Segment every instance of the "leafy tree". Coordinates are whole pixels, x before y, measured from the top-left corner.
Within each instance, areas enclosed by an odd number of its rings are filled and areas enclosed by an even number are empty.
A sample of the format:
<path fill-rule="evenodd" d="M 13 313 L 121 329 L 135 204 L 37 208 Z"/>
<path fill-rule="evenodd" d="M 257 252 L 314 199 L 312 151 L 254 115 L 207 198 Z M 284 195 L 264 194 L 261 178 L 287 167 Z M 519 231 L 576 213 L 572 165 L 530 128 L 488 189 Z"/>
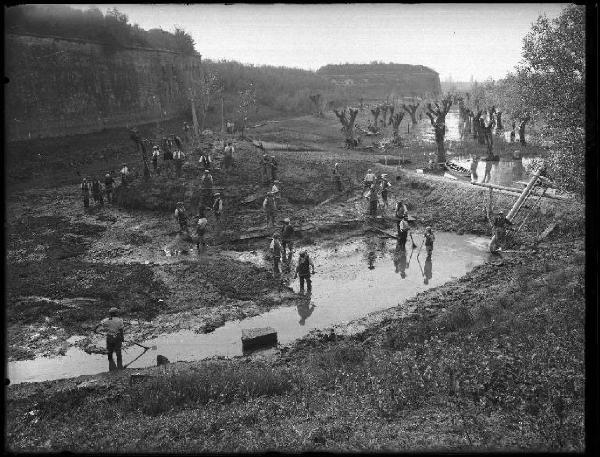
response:
<path fill-rule="evenodd" d="M 540 16 L 529 34 L 525 37 L 523 47 L 523 62 L 516 68 L 515 83 L 523 99 L 523 108 L 535 110 L 543 114 L 545 125 L 541 133 L 553 143 L 552 154 L 547 163 L 547 173 L 560 185 L 565 189 L 584 194 L 585 111 L 585 7 L 578 5 L 571 5 L 563 9 L 559 17 L 550 21 L 546 16 Z"/>
<path fill-rule="evenodd" d="M 253 83 L 251 82 L 248 87 L 243 90 L 239 91 L 239 103 L 237 111 L 240 117 L 241 127 L 241 135 L 243 138 L 247 124 L 248 116 L 252 107 L 256 105 L 256 91 Z"/>

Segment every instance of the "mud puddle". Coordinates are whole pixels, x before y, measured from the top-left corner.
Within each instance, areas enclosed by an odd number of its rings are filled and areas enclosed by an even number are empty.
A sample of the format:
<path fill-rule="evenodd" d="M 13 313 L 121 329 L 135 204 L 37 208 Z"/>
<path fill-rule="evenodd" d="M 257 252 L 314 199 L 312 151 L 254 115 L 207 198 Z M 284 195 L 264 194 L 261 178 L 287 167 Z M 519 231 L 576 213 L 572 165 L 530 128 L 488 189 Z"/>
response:
<path fill-rule="evenodd" d="M 125 350 L 122 363 L 126 364 L 141 356 L 131 364 L 130 368 L 141 368 L 156 365 L 156 354 L 164 355 L 171 361 L 192 361 L 214 356 L 232 357 L 242 355 L 241 336 L 242 329 L 261 327 L 272 327 L 277 331 L 279 344 L 286 345 L 316 329 L 326 328 L 362 317 L 370 313 L 399 305 L 407 299 L 427 289 L 441 285 L 450 280 L 460 277 L 489 258 L 486 238 L 438 232 L 433 257 L 427 261 L 425 250 L 411 249 L 411 239 L 407 241 L 405 251 L 399 249 L 395 240 L 370 235 L 341 242 L 328 241 L 305 248 L 313 260 L 316 273 L 312 278 L 312 296 L 299 296 L 295 306 L 283 306 L 260 315 L 241 320 L 230 321 L 208 334 L 200 334 L 187 330 L 166 334 L 141 343 L 147 346 L 156 346 L 157 350 L 145 351 L 136 347 Z M 75 347 L 70 347 L 63 356 L 8 363 L 8 375 L 12 383 L 42 381 L 103 372 L 107 370 L 106 355 L 90 355 Z M 223 252 L 226 256 L 268 267 L 271 262 L 262 250 L 246 252 Z M 288 282 L 295 292 L 299 292 L 299 281 Z M 415 242 L 421 244 L 421 235 L 414 234 Z M 285 294 L 286 287 L 285 280 L 280 293 Z"/>

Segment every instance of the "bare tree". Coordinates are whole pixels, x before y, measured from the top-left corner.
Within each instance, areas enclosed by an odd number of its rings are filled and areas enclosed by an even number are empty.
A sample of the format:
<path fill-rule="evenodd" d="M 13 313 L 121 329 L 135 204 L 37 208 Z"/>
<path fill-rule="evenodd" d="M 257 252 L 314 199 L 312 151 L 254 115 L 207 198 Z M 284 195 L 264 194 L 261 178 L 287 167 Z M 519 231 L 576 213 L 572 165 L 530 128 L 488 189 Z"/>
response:
<path fill-rule="evenodd" d="M 240 117 L 239 124 L 239 129 L 241 133 L 241 137 L 244 137 L 244 133 L 247 125 L 248 115 L 252 107 L 256 105 L 256 94 L 255 89 L 252 82 L 249 87 L 239 92 L 240 98 L 239 104 L 237 110 Z"/>
<path fill-rule="evenodd" d="M 202 77 L 198 86 L 201 104 L 201 109 L 202 119 L 200 125 L 200 133 L 204 130 L 207 113 L 211 102 L 215 95 L 221 93 L 223 89 L 223 85 L 218 75 L 211 72 L 205 72 Z"/>
<path fill-rule="evenodd" d="M 426 114 L 430 119 L 431 123 L 434 128 L 436 144 L 437 144 L 437 160 L 438 164 L 447 162 L 446 161 L 444 142 L 446 130 L 445 123 L 445 118 L 452 104 L 452 96 L 446 96 L 441 102 L 441 107 L 438 102 L 434 102 L 435 110 L 431 103 L 427 103 L 427 109 Z"/>
<path fill-rule="evenodd" d="M 417 104 L 407 104 L 409 105 L 403 104 L 402 106 L 403 108 L 411 117 L 412 124 L 415 125 L 418 123 L 416 117 L 416 113 L 420 103 L 415 103 Z"/>
<path fill-rule="evenodd" d="M 322 116 L 323 114 L 322 104 L 323 100 L 321 95 L 322 94 L 318 93 L 313 95 L 309 95 L 309 97 L 311 101 L 315 107 L 315 111 L 318 116 Z"/>
<path fill-rule="evenodd" d="M 387 123 L 387 115 L 390 107 L 391 106 L 386 103 L 381 106 L 382 118 L 384 127 Z"/>
<path fill-rule="evenodd" d="M 342 130 L 345 135 L 347 144 L 355 145 L 354 130 L 354 123 L 359 110 L 354 108 L 348 108 L 348 111 L 345 109 L 341 112 L 336 109 L 333 110 L 342 125 Z"/>
<path fill-rule="evenodd" d="M 399 134 L 399 127 L 406 113 L 402 112 L 397 112 L 399 113 L 392 114 L 389 119 L 389 125 L 392 125 L 393 130 L 393 134 L 394 140 L 396 144 L 401 145 L 401 138 Z"/>
<path fill-rule="evenodd" d="M 378 124 L 378 118 L 381 113 L 381 105 L 380 107 L 379 105 L 374 108 L 370 110 L 373 116 L 374 120 L 375 127 L 377 128 Z"/>

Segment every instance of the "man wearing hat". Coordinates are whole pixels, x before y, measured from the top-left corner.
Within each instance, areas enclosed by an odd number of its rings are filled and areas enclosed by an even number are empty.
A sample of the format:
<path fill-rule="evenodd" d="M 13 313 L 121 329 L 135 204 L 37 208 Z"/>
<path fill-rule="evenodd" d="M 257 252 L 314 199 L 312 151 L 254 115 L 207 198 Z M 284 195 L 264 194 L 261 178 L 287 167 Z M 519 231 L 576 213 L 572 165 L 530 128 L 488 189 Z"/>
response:
<path fill-rule="evenodd" d="M 270 162 L 269 167 L 270 165 L 271 178 L 272 180 L 276 180 L 276 177 L 278 165 L 276 160 L 275 156 L 271 156 L 270 158 Z"/>
<path fill-rule="evenodd" d="M 279 268 L 279 264 L 281 259 L 282 247 L 280 240 L 280 234 L 276 232 L 273 236 L 270 246 L 272 252 L 273 260 L 273 273 L 274 277 L 278 277 L 280 273 Z"/>
<path fill-rule="evenodd" d="M 299 275 L 300 281 L 300 293 L 304 293 L 304 282 L 306 281 L 308 295 L 312 292 L 311 273 L 314 275 L 314 265 L 312 261 L 309 257 L 307 252 L 304 250 L 300 252 L 297 268 L 296 266 L 296 272 L 294 278 L 295 280 Z"/>
<path fill-rule="evenodd" d="M 506 226 L 512 224 L 504 215 L 504 211 L 499 211 L 493 223 L 493 236 L 490 242 L 490 252 L 496 252 L 499 250 L 498 245 L 503 241 L 506 234 Z"/>
<path fill-rule="evenodd" d="M 199 160 L 200 167 L 206 171 L 207 170 L 211 170 L 212 163 L 212 159 L 208 153 L 209 152 L 203 151 L 201 156 Z M 212 147 L 212 143 L 210 146 Z"/>
<path fill-rule="evenodd" d="M 274 226 L 276 206 L 275 200 L 272 192 L 267 192 L 266 197 L 263 202 L 263 209 L 265 213 L 267 221 L 267 226 Z"/>
<path fill-rule="evenodd" d="M 110 173 L 105 174 L 104 183 L 105 194 L 107 198 L 107 202 L 112 202 L 112 197 L 113 187 L 115 182 Z"/>
<path fill-rule="evenodd" d="M 130 174 L 128 167 L 126 163 L 123 163 L 120 171 L 121 177 L 121 185 L 126 186 L 127 186 L 129 178 L 129 174 Z"/>
<path fill-rule="evenodd" d="M 85 208 L 89 208 L 89 201 L 91 189 L 91 185 L 88 181 L 87 178 L 83 177 L 82 183 L 80 187 L 81 189 L 84 207 Z"/>
<path fill-rule="evenodd" d="M 271 175 L 270 174 L 270 160 L 266 153 L 263 153 L 263 155 L 261 159 L 261 167 L 263 178 L 263 183 L 267 183 L 271 181 L 272 179 Z"/>
<path fill-rule="evenodd" d="M 338 191 L 342 192 L 342 186 L 341 175 L 339 169 L 339 163 L 335 163 L 333 171 L 334 180 L 336 184 Z"/>
<path fill-rule="evenodd" d="M 222 201 L 220 192 L 218 192 L 214 194 L 214 198 L 212 207 L 215 217 L 216 223 L 220 223 L 222 211 L 223 209 L 223 201 Z"/>
<path fill-rule="evenodd" d="M 283 221 L 284 224 L 281 230 L 281 236 L 283 252 L 283 259 L 289 263 L 291 260 L 293 248 L 293 242 L 294 230 L 290 223 L 290 219 L 286 217 Z M 290 254 L 286 255 L 286 249 L 289 249 L 288 253 Z"/>
<path fill-rule="evenodd" d="M 399 245 L 403 247 L 404 248 L 407 238 L 409 229 L 408 216 L 409 215 L 405 214 L 400 222 L 398 226 L 398 239 Z"/>
<path fill-rule="evenodd" d="M 187 214 L 185 210 L 183 202 L 177 202 L 175 211 L 174 213 L 175 217 L 179 224 L 181 232 L 185 232 L 189 234 L 188 225 L 188 219 Z"/>
<path fill-rule="evenodd" d="M 424 242 L 426 249 L 427 254 L 427 258 L 430 259 L 432 254 L 435 237 L 430 226 L 428 226 L 425 230 L 424 238 Z"/>
<path fill-rule="evenodd" d="M 383 202 L 384 207 L 387 208 L 388 206 L 388 188 L 391 187 L 391 184 L 387 178 L 389 176 L 386 174 L 382 174 L 381 177 L 381 195 Z"/>
<path fill-rule="evenodd" d="M 177 177 L 181 177 L 182 172 L 182 168 L 185 157 L 185 155 L 182 150 L 178 147 L 174 150 L 173 159 L 175 164 L 176 172 Z"/>
<path fill-rule="evenodd" d="M 154 147 L 153 145 L 152 160 L 151 158 L 152 161 L 154 172 L 158 174 L 158 158 L 160 154 L 159 148 L 156 144 Z"/>
<path fill-rule="evenodd" d="M 201 181 L 201 186 L 202 204 L 206 207 L 210 208 L 212 206 L 213 190 L 213 178 L 211 174 L 209 169 L 205 169 L 200 181 Z"/>
<path fill-rule="evenodd" d="M 106 345 L 109 364 L 109 371 L 113 371 L 119 369 L 123 369 L 122 360 L 121 346 L 124 339 L 124 323 L 122 319 L 118 317 L 119 310 L 112 306 L 109 310 L 109 317 L 104 319 L 93 329 L 95 333 L 101 326 L 106 333 Z M 116 367 L 113 358 L 113 353 L 116 353 L 117 362 Z"/>
<path fill-rule="evenodd" d="M 364 186 L 365 190 L 370 189 L 373 184 L 375 183 L 376 177 L 374 173 L 373 173 L 371 169 L 368 169 L 367 173 L 364 178 Z"/>
<path fill-rule="evenodd" d="M 271 190 L 275 199 L 279 200 L 281 198 L 280 195 L 280 188 L 279 190 L 280 181 L 278 180 L 274 180 L 273 183 Z"/>

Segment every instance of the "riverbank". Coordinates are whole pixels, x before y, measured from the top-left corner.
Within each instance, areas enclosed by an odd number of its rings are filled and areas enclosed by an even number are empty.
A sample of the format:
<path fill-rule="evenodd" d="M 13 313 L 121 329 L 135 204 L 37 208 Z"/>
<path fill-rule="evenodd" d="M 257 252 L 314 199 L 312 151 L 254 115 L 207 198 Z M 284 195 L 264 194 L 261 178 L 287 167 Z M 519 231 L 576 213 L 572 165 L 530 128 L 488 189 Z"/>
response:
<path fill-rule="evenodd" d="M 135 371 L 149 375 L 145 382 L 129 386 L 130 371 L 11 386 L 7 390 L 7 446 L 12 450 L 180 451 L 327 450 L 583 450 L 584 207 L 579 203 L 542 199 L 540 210 L 498 258 L 472 270 L 463 277 L 420 294 L 401 305 L 330 331 L 319 331 L 272 355 L 183 363 Z M 281 305 L 278 285 L 264 268 L 220 255 L 223 249 L 266 251 L 272 229 L 265 228 L 260 203 L 240 204 L 248 189 L 261 194 L 259 154 L 249 142 L 239 143 L 239 170 L 220 177 L 226 188 L 225 230 L 209 230 L 206 257 L 165 255 L 192 244 L 178 235 L 171 213 L 169 192 L 159 192 L 157 208 L 126 208 L 110 205 L 84 213 L 75 186 L 12 192 L 8 201 L 8 354 L 11 360 L 25 360 L 44 354 L 60 354 L 65 341 L 86 331 L 115 304 L 124 308 L 127 319 L 137 321 L 129 334 L 133 340 L 184 327 L 209 333 L 227 321 Z M 335 149 L 325 152 L 273 152 L 280 164 L 283 193 L 278 219 L 288 216 L 307 230 L 300 232 L 303 242 L 327 239 L 337 242 L 364 232 L 365 202 L 361 198 L 360 179 L 368 168 L 389 173 L 393 185 L 391 203 L 402 198 L 416 219 L 415 234 L 429 224 L 434 230 L 488 236 L 491 231 L 485 214 L 487 189 L 379 164 L 380 154 Z M 346 191 L 337 195 L 328 170 L 343 156 Z M 493 209 L 509 209 L 515 197 L 494 194 Z M 551 222 L 559 224 L 542 243 L 535 239 Z M 394 229 L 393 221 L 377 219 L 378 228 Z M 193 168 L 187 170 L 191 187 L 198 180 Z M 297 298 L 284 295 L 292 307 Z M 411 163 L 421 160 L 417 150 Z"/>

